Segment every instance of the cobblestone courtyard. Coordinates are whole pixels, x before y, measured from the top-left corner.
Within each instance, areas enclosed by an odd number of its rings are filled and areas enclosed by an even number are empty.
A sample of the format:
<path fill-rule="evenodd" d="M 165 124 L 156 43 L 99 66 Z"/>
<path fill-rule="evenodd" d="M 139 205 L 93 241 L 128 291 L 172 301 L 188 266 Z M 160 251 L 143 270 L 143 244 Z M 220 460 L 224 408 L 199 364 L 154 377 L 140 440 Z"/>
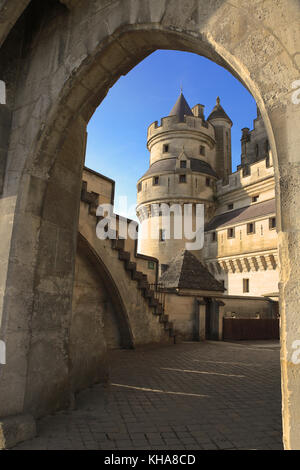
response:
<path fill-rule="evenodd" d="M 76 410 L 56 413 L 39 421 L 37 438 L 18 445 L 16 449 L 172 449 L 180 450 L 207 449 L 281 449 L 281 406 L 279 348 L 278 342 L 242 342 L 234 343 L 218 342 L 190 343 L 139 350 L 124 350 L 110 352 L 111 384 L 107 387 L 97 385 L 77 395 Z"/>

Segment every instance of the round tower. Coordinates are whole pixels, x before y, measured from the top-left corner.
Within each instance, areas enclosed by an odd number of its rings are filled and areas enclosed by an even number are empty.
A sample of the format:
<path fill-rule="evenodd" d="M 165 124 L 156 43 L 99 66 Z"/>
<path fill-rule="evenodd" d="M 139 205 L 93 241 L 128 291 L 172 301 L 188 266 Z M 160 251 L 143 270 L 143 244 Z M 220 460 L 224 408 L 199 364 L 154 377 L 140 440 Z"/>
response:
<path fill-rule="evenodd" d="M 147 147 L 150 153 L 150 166 L 148 170 L 139 180 L 137 186 L 137 214 L 141 224 L 140 232 L 139 251 L 144 254 L 158 258 L 161 265 L 168 265 L 172 258 L 190 242 L 184 235 L 185 230 L 182 217 L 182 238 L 178 238 L 178 211 L 176 218 L 172 210 L 170 220 L 170 230 L 165 230 L 165 221 L 159 208 L 162 203 L 167 204 L 169 208 L 176 206 L 181 208 L 181 213 L 184 214 L 184 205 L 191 204 L 193 229 L 195 229 L 196 204 L 204 204 L 205 222 L 211 218 L 215 210 L 215 183 L 218 177 L 216 171 L 216 146 L 214 126 L 204 118 L 203 110 L 204 106 L 196 105 L 192 111 L 181 91 L 179 97 L 169 116 L 162 118 L 159 126 L 157 121 L 149 125 L 148 132 Z M 175 217 L 177 222 L 177 229 L 175 229 L 174 222 Z"/>

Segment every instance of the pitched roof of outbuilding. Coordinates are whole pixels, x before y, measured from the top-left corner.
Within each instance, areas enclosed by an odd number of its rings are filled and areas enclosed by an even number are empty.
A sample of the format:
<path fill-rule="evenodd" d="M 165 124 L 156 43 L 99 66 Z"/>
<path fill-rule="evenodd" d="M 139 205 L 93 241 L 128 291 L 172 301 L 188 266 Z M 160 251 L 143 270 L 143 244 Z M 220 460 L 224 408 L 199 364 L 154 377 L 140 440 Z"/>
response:
<path fill-rule="evenodd" d="M 240 222 L 253 219 L 267 215 L 273 214 L 276 210 L 275 205 L 275 199 L 271 199 L 266 201 L 241 208 L 215 216 L 205 227 L 205 231 L 215 230 L 215 229 L 228 226 L 233 225 Z"/>
<path fill-rule="evenodd" d="M 176 160 L 175 156 L 170 158 L 163 159 L 155 162 L 151 165 L 147 171 L 142 177 L 149 176 L 157 173 L 166 172 L 171 172 L 169 173 L 175 172 L 176 166 Z M 197 172 L 206 174 L 212 176 L 217 177 L 217 175 L 208 163 L 200 159 L 190 158 L 191 166 L 191 170 Z"/>
<path fill-rule="evenodd" d="M 224 292 L 224 288 L 222 284 L 213 277 L 207 269 L 191 251 L 182 250 L 171 261 L 167 270 L 161 276 L 160 281 L 166 288 L 175 288 L 210 291 L 217 291 Z"/>
<path fill-rule="evenodd" d="M 180 95 L 177 100 L 169 115 L 169 116 L 176 115 L 179 117 L 179 121 L 182 122 L 184 121 L 184 116 L 186 115 L 190 116 L 194 116 L 191 109 L 186 100 L 182 92 L 181 91 Z"/>

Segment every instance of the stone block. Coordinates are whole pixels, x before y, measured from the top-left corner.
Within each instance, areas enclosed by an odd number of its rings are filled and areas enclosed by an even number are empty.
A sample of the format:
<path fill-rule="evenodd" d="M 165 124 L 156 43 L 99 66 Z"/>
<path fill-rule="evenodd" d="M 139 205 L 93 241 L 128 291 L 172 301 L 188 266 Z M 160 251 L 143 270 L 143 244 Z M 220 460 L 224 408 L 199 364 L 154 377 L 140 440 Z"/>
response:
<path fill-rule="evenodd" d="M 15 416 L 11 416 L 4 418 L 0 418 L 0 450 L 8 449 L 23 441 L 30 439 L 36 436 L 36 423 L 34 419 L 31 415 L 19 415 Z"/>

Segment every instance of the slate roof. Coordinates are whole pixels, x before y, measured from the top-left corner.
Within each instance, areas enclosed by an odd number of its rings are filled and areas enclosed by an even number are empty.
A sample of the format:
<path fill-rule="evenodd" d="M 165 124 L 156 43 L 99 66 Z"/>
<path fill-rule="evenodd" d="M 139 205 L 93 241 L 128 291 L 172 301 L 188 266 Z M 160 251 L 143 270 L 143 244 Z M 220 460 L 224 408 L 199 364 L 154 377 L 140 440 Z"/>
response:
<path fill-rule="evenodd" d="M 171 261 L 167 270 L 161 276 L 160 281 L 166 288 L 175 288 L 210 291 L 217 291 L 224 292 L 224 288 L 222 284 L 215 279 L 206 268 L 191 251 L 182 250 Z"/>
<path fill-rule="evenodd" d="M 223 108 L 220 104 L 220 99 L 221 98 L 217 97 L 216 104 L 212 111 L 207 119 L 207 120 L 211 120 L 221 118 L 226 119 L 229 123 L 233 124 L 231 120 L 228 116 Z"/>
<path fill-rule="evenodd" d="M 255 219 L 255 218 L 275 213 L 276 212 L 275 203 L 275 199 L 271 199 L 266 201 L 241 208 L 215 216 L 205 227 L 205 231 L 215 230 L 215 229 L 232 225 L 247 220 Z"/>
<path fill-rule="evenodd" d="M 184 116 L 186 115 L 190 116 L 194 116 L 189 105 L 188 104 L 182 92 L 181 91 L 180 95 L 177 100 L 169 115 L 169 116 L 176 115 L 179 117 L 179 121 L 182 122 L 184 121 Z"/>
<path fill-rule="evenodd" d="M 150 167 L 147 171 L 142 177 L 149 176 L 153 174 L 164 172 L 175 172 L 176 166 L 176 157 L 168 158 L 156 161 Z M 191 158 L 190 160 L 191 164 L 191 170 L 197 172 L 203 173 L 212 176 L 217 177 L 217 175 L 208 163 L 203 160 Z"/>

